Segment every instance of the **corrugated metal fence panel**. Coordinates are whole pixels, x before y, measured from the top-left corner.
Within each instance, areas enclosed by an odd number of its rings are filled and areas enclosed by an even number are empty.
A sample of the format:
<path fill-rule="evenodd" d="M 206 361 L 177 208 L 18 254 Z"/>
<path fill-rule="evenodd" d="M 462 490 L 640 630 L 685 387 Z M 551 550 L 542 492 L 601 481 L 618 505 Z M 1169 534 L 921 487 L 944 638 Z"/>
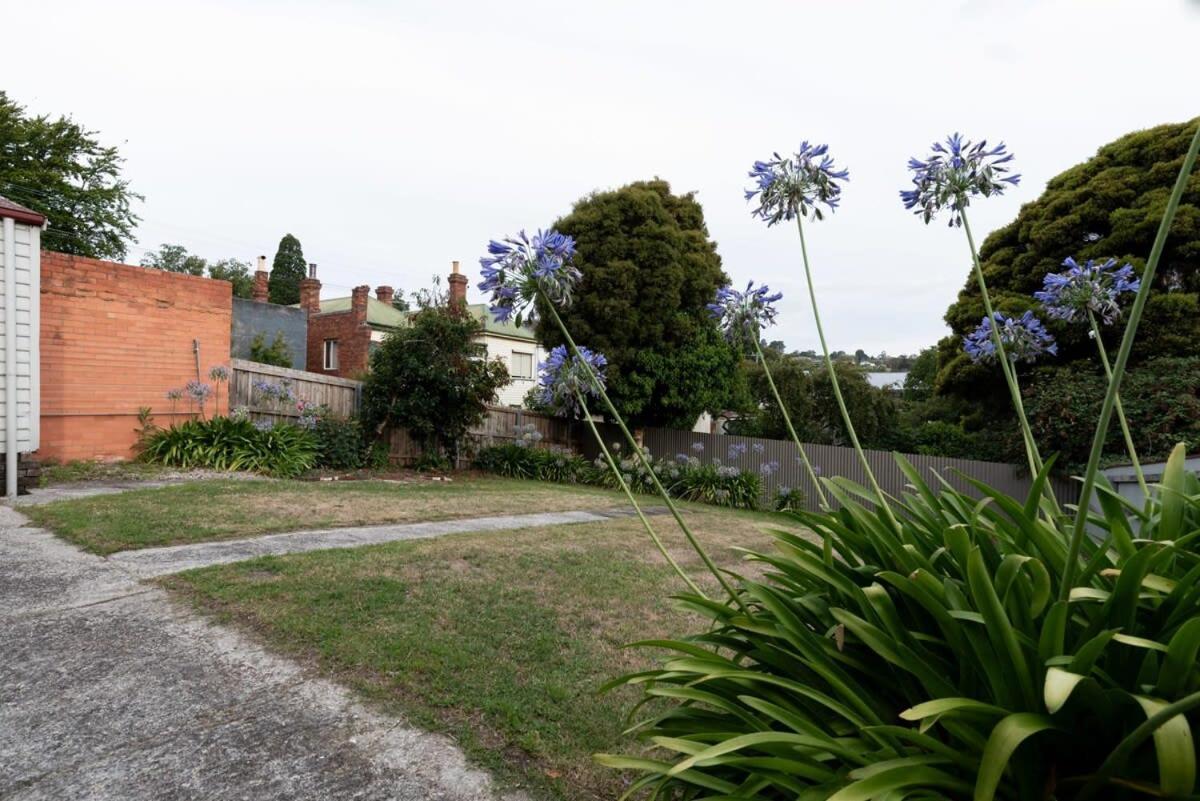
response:
<path fill-rule="evenodd" d="M 338 416 L 349 417 L 358 413 L 362 382 L 314 373 L 262 364 L 239 359 L 231 359 L 232 372 L 229 389 L 230 407 L 245 406 L 249 408 L 254 418 L 291 419 L 299 416 L 294 404 L 263 404 L 255 396 L 253 385 L 260 380 L 275 384 L 289 383 L 297 400 L 326 405 Z"/>
<path fill-rule="evenodd" d="M 740 436 L 706 434 L 668 429 L 648 428 L 643 431 L 643 442 L 655 458 L 674 458 L 678 453 L 697 457 L 707 463 L 715 462 L 764 474 L 763 465 L 778 464 L 777 469 L 763 475 L 764 501 L 771 500 L 780 486 L 804 492 L 806 508 L 818 512 L 819 506 L 812 482 L 801 462 L 798 451 L 793 442 Z M 980 494 L 968 483 L 967 478 L 978 480 L 1010 495 L 1024 498 L 1032 484 L 1027 473 L 1012 464 L 911 454 L 904 454 L 922 477 L 937 488 L 939 476 L 957 489 L 976 497 Z M 862 485 L 869 483 L 853 448 L 805 443 L 805 451 L 820 477 L 842 476 Z M 899 468 L 891 452 L 867 450 L 864 455 L 884 492 L 898 497 L 907 491 L 908 481 Z M 1050 483 L 1061 504 L 1074 503 L 1078 497 L 1078 485 L 1071 480 L 1055 478 Z M 599 428 L 609 444 L 624 441 L 616 425 L 605 424 Z M 580 450 L 591 459 L 598 453 L 594 443 L 580 441 Z"/>

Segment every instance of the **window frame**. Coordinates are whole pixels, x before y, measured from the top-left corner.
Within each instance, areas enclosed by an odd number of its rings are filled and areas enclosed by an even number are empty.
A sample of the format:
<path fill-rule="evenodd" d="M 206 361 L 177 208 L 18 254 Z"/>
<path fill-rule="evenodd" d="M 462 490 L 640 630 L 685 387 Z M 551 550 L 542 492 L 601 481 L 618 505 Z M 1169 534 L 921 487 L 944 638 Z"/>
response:
<path fill-rule="evenodd" d="M 323 369 L 327 371 L 334 371 L 338 369 L 338 339 L 332 338 L 323 340 Z"/>
<path fill-rule="evenodd" d="M 513 350 L 510 354 L 509 362 L 512 374 L 510 377 L 515 380 L 523 380 L 530 381 L 534 379 L 534 373 L 536 369 L 536 360 L 534 352 L 529 352 Z M 516 357 L 520 356 L 528 357 L 529 365 L 528 374 L 520 375 L 516 374 Z"/>

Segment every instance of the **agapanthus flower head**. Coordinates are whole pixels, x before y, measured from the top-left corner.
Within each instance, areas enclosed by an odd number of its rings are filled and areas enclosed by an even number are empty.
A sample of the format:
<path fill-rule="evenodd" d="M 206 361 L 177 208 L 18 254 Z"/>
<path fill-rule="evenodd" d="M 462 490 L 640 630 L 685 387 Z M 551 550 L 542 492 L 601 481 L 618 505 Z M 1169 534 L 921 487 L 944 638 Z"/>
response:
<path fill-rule="evenodd" d="M 747 450 L 747 445 L 744 443 L 734 443 L 729 446 L 727 454 L 727 458 L 731 460 L 735 460 L 746 454 Z"/>
<path fill-rule="evenodd" d="M 540 402 L 560 413 L 572 416 L 582 412 L 578 396 L 589 397 L 598 397 L 604 385 L 607 360 L 604 355 L 583 347 L 578 348 L 578 357 L 571 354 L 563 344 L 551 350 L 546 361 L 540 365 L 539 390 Z"/>
<path fill-rule="evenodd" d="M 199 404 L 203 404 L 211 395 L 213 390 L 211 386 L 198 380 L 189 380 L 185 386 L 184 390 L 186 395 L 193 401 Z"/>
<path fill-rule="evenodd" d="M 1032 362 L 1044 354 L 1057 355 L 1057 346 L 1053 337 L 1030 310 L 1017 318 L 1009 317 L 998 312 L 994 313 L 994 321 L 1007 358 L 1012 362 Z M 997 361 L 997 353 L 992 333 L 992 320 L 985 316 L 976 330 L 963 338 L 965 351 L 972 360 L 978 363 L 989 363 Z"/>
<path fill-rule="evenodd" d="M 752 280 L 742 292 L 727 286 L 718 289 L 715 301 L 707 306 L 729 341 L 745 346 L 753 343 L 759 335 L 761 329 L 774 324 L 778 314 L 774 304 L 782 298 L 782 293 L 772 293 L 767 285 L 755 287 Z"/>
<path fill-rule="evenodd" d="M 176 401 L 183 398 L 184 391 L 178 388 L 174 388 L 166 391 L 166 399 L 172 401 Z"/>
<path fill-rule="evenodd" d="M 1082 266 L 1069 256 L 1062 264 L 1069 269 L 1061 273 L 1053 273 L 1045 276 L 1043 289 L 1034 293 L 1034 297 L 1041 302 L 1049 317 L 1074 323 L 1087 321 L 1088 311 L 1098 316 L 1109 326 L 1121 317 L 1120 296 L 1126 293 L 1136 293 L 1140 287 L 1140 280 L 1136 277 L 1133 266 L 1128 264 L 1118 267 L 1117 259 L 1109 259 L 1102 263 L 1088 259 Z"/>
<path fill-rule="evenodd" d="M 972 196 L 980 195 L 985 197 L 1002 194 L 1007 186 L 1016 186 L 1020 180 L 1020 174 L 1009 175 L 1009 163 L 1013 158 L 1003 142 L 989 149 L 985 140 L 974 143 L 955 133 L 942 142 L 934 142 L 931 155 L 924 161 L 912 157 L 907 167 L 913 172 L 913 189 L 899 191 L 906 209 L 911 209 L 928 224 L 939 211 L 947 210 L 951 211 L 950 226 L 961 225 L 963 212 Z"/>
<path fill-rule="evenodd" d="M 811 215 L 814 220 L 823 220 L 822 204 L 832 211 L 839 203 L 842 189 L 838 182 L 848 180 L 848 170 L 836 168 L 825 144 L 811 145 L 805 140 L 795 154 L 785 157 L 775 152 L 768 161 L 756 161 L 748 175 L 756 182 L 753 187 L 745 191 L 746 201 L 757 200 L 758 205 L 751 213 L 773 226 L 782 220 L 792 220 L 798 215 L 803 217 Z"/>
<path fill-rule="evenodd" d="M 223 365 L 217 365 L 210 368 L 209 375 L 210 380 L 219 383 L 224 382 L 229 380 L 230 374 L 229 369 Z"/>
<path fill-rule="evenodd" d="M 576 251 L 573 238 L 553 230 L 539 231 L 531 238 L 522 230 L 517 236 L 491 241 L 488 246 L 488 255 L 480 259 L 483 281 L 477 286 L 480 290 L 491 294 L 489 309 L 494 318 L 501 323 L 512 319 L 518 324 L 535 318 L 534 301 L 539 291 L 552 303 L 563 308 L 570 306 L 574 290 L 583 275 L 571 264 Z"/>

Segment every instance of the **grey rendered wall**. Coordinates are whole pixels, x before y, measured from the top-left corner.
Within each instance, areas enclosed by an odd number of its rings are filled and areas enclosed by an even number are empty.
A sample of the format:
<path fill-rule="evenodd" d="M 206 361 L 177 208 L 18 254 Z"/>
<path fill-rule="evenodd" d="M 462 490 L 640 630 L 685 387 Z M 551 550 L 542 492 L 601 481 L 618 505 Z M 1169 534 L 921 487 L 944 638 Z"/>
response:
<path fill-rule="evenodd" d="M 250 347 L 257 334 L 262 333 L 268 345 L 272 342 L 278 332 L 282 332 L 290 351 L 293 369 L 304 370 L 306 366 L 307 352 L 307 314 L 303 309 L 237 298 L 233 298 L 232 314 L 231 357 L 250 360 Z"/>

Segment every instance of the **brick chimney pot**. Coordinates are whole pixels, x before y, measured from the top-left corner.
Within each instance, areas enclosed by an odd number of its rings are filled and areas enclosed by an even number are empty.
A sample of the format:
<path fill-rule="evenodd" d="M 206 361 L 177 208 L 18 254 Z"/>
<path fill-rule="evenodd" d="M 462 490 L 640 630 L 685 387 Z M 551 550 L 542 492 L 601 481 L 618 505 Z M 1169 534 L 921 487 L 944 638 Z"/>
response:
<path fill-rule="evenodd" d="M 394 289 L 390 286 L 383 285 L 375 288 L 376 297 L 379 301 L 389 305 L 392 304 L 394 296 Z"/>
<path fill-rule="evenodd" d="M 310 315 L 320 313 L 320 297 L 321 283 L 315 276 L 315 265 L 310 265 L 310 277 L 302 279 L 299 283 L 300 297 L 300 307 Z"/>
<path fill-rule="evenodd" d="M 459 261 L 453 261 L 451 274 L 448 279 L 448 296 L 449 306 L 453 309 L 466 306 L 466 296 L 468 281 L 467 277 L 459 271 Z"/>
<path fill-rule="evenodd" d="M 352 290 L 351 307 L 352 316 L 357 324 L 365 325 L 367 320 L 367 310 L 370 288 L 368 285 L 361 285 L 356 287 Z"/>

